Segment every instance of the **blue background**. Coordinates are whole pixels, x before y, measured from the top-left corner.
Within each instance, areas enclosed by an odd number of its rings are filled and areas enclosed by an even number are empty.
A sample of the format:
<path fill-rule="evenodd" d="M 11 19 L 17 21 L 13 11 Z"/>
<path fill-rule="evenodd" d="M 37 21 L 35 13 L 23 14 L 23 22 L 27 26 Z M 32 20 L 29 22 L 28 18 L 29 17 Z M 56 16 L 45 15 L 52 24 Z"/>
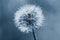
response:
<path fill-rule="evenodd" d="M 16 29 L 16 27 L 13 20 L 14 18 L 14 14 L 18 9 L 20 7 L 23 5 L 27 4 L 31 4 L 36 5 L 41 7 L 46 20 L 45 21 L 44 25 L 42 26 L 44 27 L 40 27 L 42 28 L 35 31 L 35 32 L 37 40 L 60 40 L 60 0 L 0 0 L 0 40 L 33 40 L 33 38 L 32 33 L 28 33 L 28 34 L 20 32 L 18 29 L 17 27 Z"/>

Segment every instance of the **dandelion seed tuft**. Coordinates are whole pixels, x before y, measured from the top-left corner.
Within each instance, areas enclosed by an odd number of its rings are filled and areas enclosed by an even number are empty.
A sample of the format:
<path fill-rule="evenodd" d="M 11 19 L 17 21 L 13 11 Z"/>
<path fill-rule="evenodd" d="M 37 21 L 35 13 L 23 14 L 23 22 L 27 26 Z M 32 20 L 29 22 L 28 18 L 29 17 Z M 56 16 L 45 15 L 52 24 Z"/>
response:
<path fill-rule="evenodd" d="M 27 33 L 32 32 L 32 29 L 36 29 L 41 27 L 43 25 L 44 19 L 44 15 L 43 15 L 41 7 L 40 7 L 33 5 L 25 5 L 21 7 L 16 11 L 16 12 L 14 16 L 14 22 L 16 26 L 17 28 L 18 26 L 18 29 L 22 32 L 26 32 Z"/>

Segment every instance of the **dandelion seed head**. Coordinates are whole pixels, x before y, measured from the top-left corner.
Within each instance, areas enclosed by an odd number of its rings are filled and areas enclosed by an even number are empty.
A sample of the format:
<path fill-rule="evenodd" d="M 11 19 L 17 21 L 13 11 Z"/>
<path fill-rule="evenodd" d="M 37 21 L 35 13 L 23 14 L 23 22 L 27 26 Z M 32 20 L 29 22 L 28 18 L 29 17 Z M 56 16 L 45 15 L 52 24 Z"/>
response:
<path fill-rule="evenodd" d="M 17 26 L 20 31 L 28 33 L 28 32 L 32 32 L 32 28 L 33 29 L 41 27 L 44 21 L 44 15 L 43 15 L 41 7 L 40 7 L 33 5 L 25 5 L 21 7 L 16 11 L 16 12 L 14 16 L 14 22 L 16 26 L 16 28 Z"/>

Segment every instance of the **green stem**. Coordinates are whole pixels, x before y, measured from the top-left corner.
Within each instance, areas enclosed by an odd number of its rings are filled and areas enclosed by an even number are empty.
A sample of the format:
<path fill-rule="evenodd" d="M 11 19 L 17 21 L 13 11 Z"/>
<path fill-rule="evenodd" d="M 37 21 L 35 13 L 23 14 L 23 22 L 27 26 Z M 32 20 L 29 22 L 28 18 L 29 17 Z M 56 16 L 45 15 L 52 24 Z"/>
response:
<path fill-rule="evenodd" d="M 34 29 L 32 29 L 32 33 L 33 33 L 34 40 L 36 40 L 36 35 L 35 37 Z"/>

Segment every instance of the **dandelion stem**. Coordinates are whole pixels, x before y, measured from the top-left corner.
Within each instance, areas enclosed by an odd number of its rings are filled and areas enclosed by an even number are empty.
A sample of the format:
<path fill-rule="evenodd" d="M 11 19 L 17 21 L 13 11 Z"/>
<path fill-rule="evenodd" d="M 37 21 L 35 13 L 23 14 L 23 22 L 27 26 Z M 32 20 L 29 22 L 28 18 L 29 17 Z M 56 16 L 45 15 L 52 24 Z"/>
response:
<path fill-rule="evenodd" d="M 36 35 L 35 37 L 34 29 L 32 29 L 32 33 L 33 33 L 34 40 L 36 40 Z"/>

